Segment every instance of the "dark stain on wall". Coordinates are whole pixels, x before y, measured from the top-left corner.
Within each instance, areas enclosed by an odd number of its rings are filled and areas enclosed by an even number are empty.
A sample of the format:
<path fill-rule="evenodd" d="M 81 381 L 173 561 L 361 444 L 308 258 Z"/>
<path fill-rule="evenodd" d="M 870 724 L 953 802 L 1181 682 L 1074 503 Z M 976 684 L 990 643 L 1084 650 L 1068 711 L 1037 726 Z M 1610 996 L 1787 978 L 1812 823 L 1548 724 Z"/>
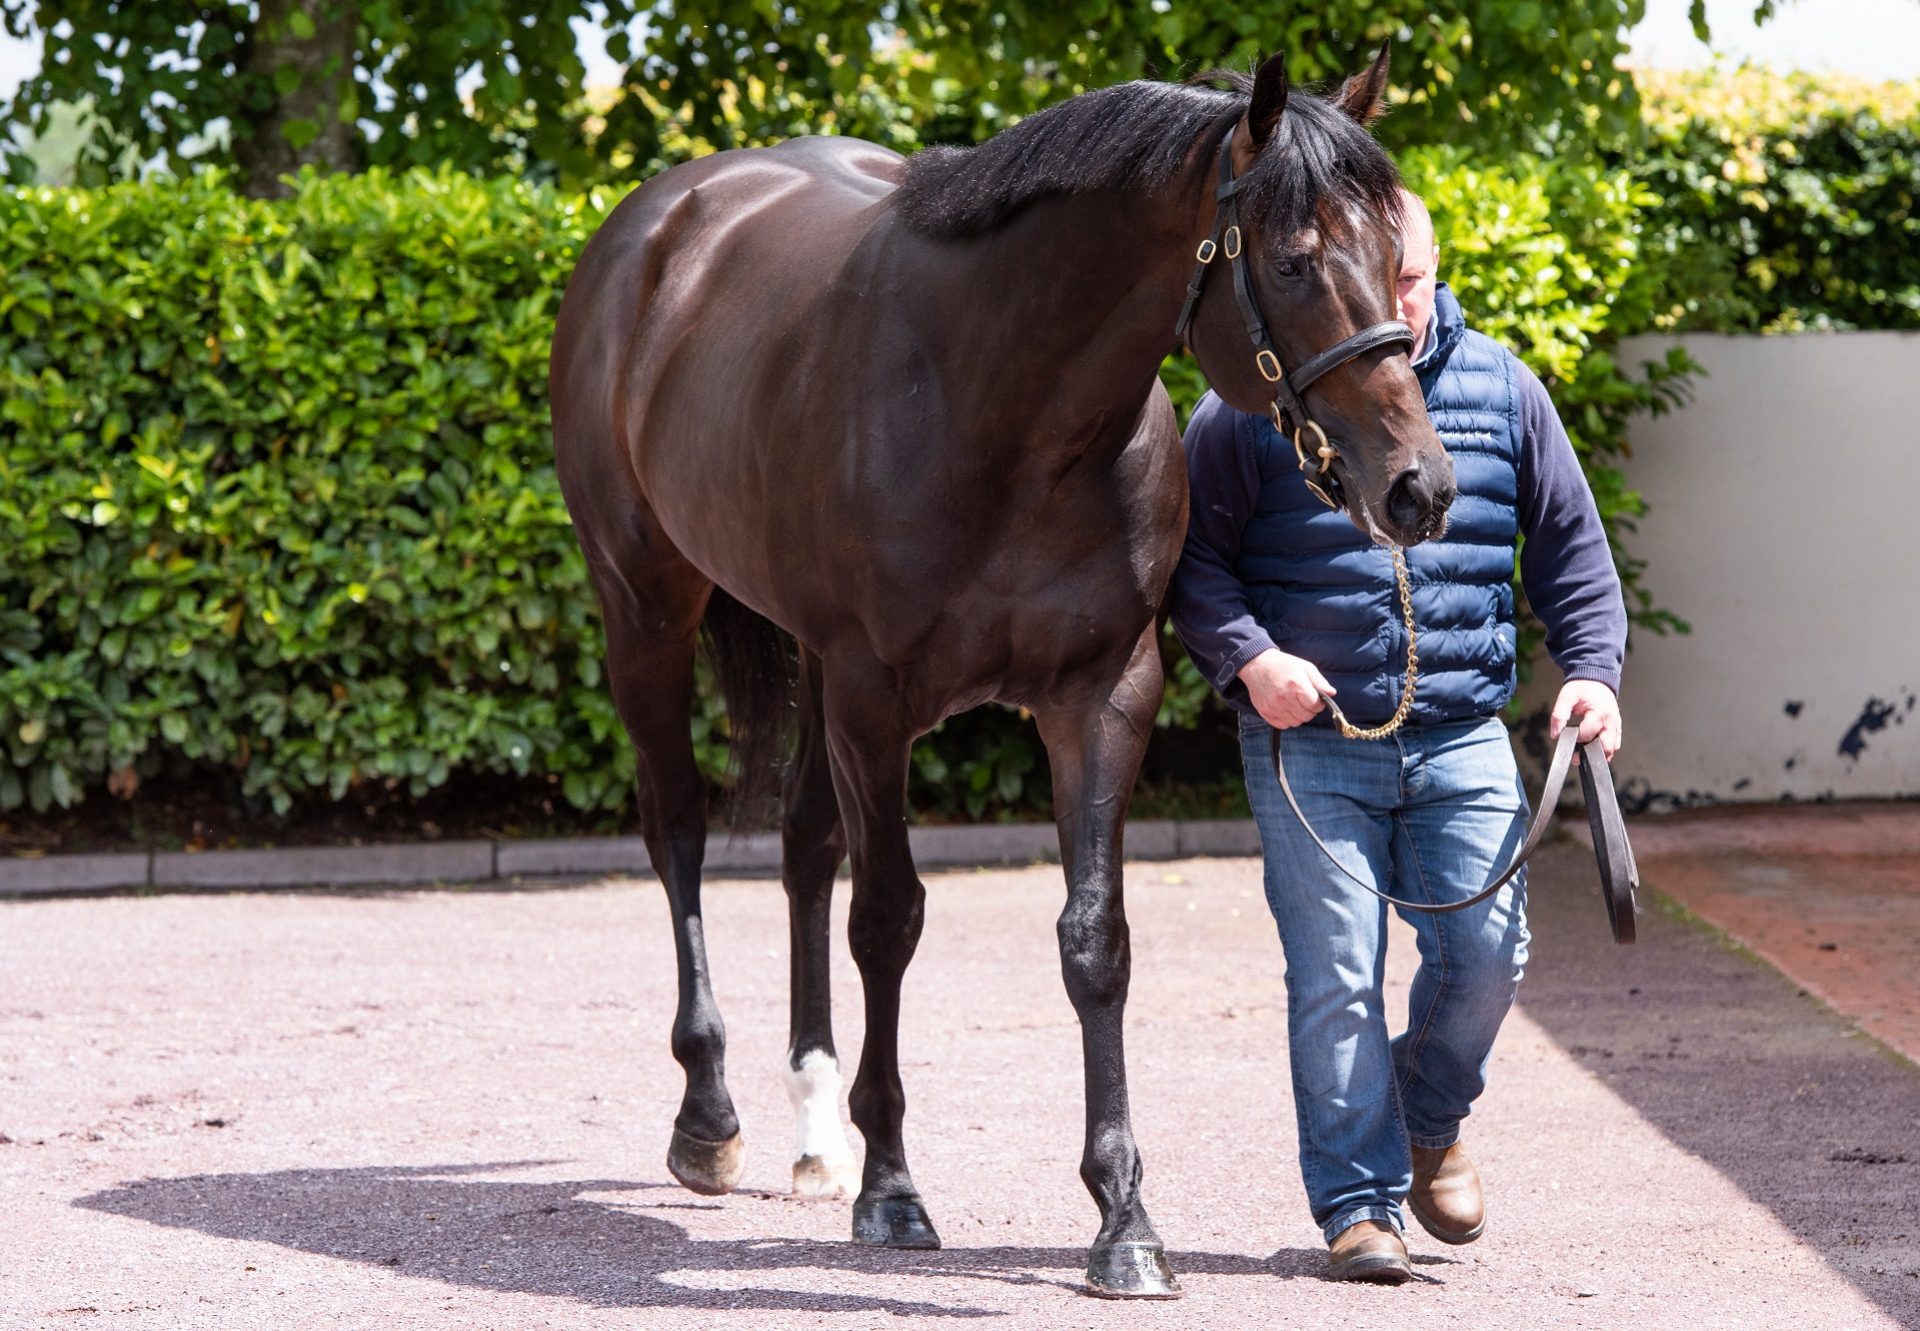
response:
<path fill-rule="evenodd" d="M 1856 763 L 1867 747 L 1867 736 L 1885 729 L 1897 717 L 1896 705 L 1871 696 L 1865 703 L 1861 713 L 1840 740 L 1837 754 Z"/>
<path fill-rule="evenodd" d="M 1657 789 L 1643 776 L 1634 776 L 1619 784 L 1616 789 L 1617 799 L 1624 813 L 1635 816 L 1650 813 L 1668 813 L 1687 809 L 1715 807 L 1723 802 L 1714 792 L 1697 790 L 1677 791 Z"/>

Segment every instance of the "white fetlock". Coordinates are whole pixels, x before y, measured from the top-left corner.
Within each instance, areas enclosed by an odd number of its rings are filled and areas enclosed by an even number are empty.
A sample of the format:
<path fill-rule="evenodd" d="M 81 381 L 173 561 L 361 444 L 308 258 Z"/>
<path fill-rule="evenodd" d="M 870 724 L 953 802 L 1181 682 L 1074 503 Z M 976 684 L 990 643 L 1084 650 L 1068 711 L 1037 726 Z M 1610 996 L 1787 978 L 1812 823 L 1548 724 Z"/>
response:
<path fill-rule="evenodd" d="M 812 1198 L 854 1197 L 859 1192 L 859 1173 L 847 1140 L 840 1113 L 841 1078 L 835 1057 L 816 1049 L 802 1056 L 798 1068 L 789 1065 L 785 1072 L 785 1083 L 796 1114 L 796 1141 L 793 1174 L 795 1196 Z"/>

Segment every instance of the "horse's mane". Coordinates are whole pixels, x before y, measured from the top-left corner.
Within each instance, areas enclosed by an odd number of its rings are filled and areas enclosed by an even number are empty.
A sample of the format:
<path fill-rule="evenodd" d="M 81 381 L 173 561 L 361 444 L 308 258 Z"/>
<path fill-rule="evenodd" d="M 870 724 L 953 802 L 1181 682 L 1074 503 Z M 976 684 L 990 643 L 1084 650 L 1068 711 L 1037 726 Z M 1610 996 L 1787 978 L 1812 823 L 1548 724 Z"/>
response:
<path fill-rule="evenodd" d="M 1035 113 L 976 147 L 929 147 L 912 156 L 894 200 L 895 210 L 912 229 L 927 235 L 954 239 L 992 230 L 1035 201 L 1050 194 L 1152 190 L 1170 185 L 1194 160 L 1196 140 L 1213 129 L 1199 156 L 1211 168 L 1216 136 L 1249 105 L 1252 76 L 1232 71 L 1209 71 L 1186 83 L 1136 81 L 1095 90 Z M 1242 207 L 1268 227 L 1294 232 L 1313 222 L 1324 204 L 1343 199 L 1398 220 L 1400 176 L 1390 159 L 1365 127 L 1326 99 L 1293 88 L 1277 127 L 1249 174 Z M 1227 82 L 1228 90 L 1206 85 Z"/>

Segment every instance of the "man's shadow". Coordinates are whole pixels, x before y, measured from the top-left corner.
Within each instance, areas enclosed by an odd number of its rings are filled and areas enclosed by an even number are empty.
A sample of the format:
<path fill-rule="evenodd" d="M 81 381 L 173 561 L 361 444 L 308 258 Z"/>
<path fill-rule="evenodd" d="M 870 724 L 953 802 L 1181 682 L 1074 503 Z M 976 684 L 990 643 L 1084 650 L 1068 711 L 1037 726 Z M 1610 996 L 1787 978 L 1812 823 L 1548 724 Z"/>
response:
<path fill-rule="evenodd" d="M 796 1269 L 969 1278 L 1005 1284 L 1079 1289 L 1076 1274 L 1087 1259 L 1083 1248 L 984 1247 L 922 1252 L 879 1250 L 842 1242 L 784 1239 L 701 1239 L 638 1204 L 588 1198 L 589 1194 L 679 1191 L 668 1184 L 604 1180 L 515 1182 L 473 1177 L 551 1161 L 460 1166 L 320 1169 L 148 1179 L 80 1198 L 76 1206 L 231 1239 L 258 1241 L 471 1287 L 574 1299 L 594 1306 L 894 1313 L 921 1316 L 978 1317 L 1004 1315 L 996 1309 L 849 1293 L 807 1291 L 728 1281 L 723 1288 L 703 1288 L 698 1273 L 765 1274 Z M 1188 1252 L 1169 1255 L 1181 1274 L 1265 1275 L 1292 1278 L 1323 1275 L 1326 1255 L 1318 1250 L 1284 1249 L 1268 1257 Z"/>

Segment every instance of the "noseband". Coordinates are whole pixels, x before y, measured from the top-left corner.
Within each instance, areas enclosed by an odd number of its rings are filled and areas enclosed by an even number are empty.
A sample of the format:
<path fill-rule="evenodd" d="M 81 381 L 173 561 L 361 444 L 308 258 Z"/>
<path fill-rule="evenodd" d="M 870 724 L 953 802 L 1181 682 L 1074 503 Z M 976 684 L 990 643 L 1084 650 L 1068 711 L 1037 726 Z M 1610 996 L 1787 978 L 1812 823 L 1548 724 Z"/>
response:
<path fill-rule="evenodd" d="M 1222 255 L 1230 262 L 1235 295 L 1253 346 L 1257 371 L 1274 388 L 1270 411 L 1275 427 L 1294 442 L 1298 466 L 1310 491 L 1333 509 L 1345 507 L 1345 495 L 1331 468 L 1339 453 L 1306 408 L 1300 395 L 1328 372 L 1379 346 L 1400 343 L 1410 355 L 1415 340 L 1412 329 L 1402 321 L 1390 320 L 1364 328 L 1297 366 L 1291 375 L 1285 373 L 1256 300 L 1238 214 L 1238 196 L 1248 178 L 1235 178 L 1232 161 L 1233 126 L 1220 144 L 1216 195 L 1217 211 L 1212 234 L 1201 243 L 1196 254 L 1197 263 L 1175 331 L 1177 339 L 1186 339 L 1213 258 Z M 1311 456 L 1304 441 L 1309 432 L 1317 441 Z"/>

